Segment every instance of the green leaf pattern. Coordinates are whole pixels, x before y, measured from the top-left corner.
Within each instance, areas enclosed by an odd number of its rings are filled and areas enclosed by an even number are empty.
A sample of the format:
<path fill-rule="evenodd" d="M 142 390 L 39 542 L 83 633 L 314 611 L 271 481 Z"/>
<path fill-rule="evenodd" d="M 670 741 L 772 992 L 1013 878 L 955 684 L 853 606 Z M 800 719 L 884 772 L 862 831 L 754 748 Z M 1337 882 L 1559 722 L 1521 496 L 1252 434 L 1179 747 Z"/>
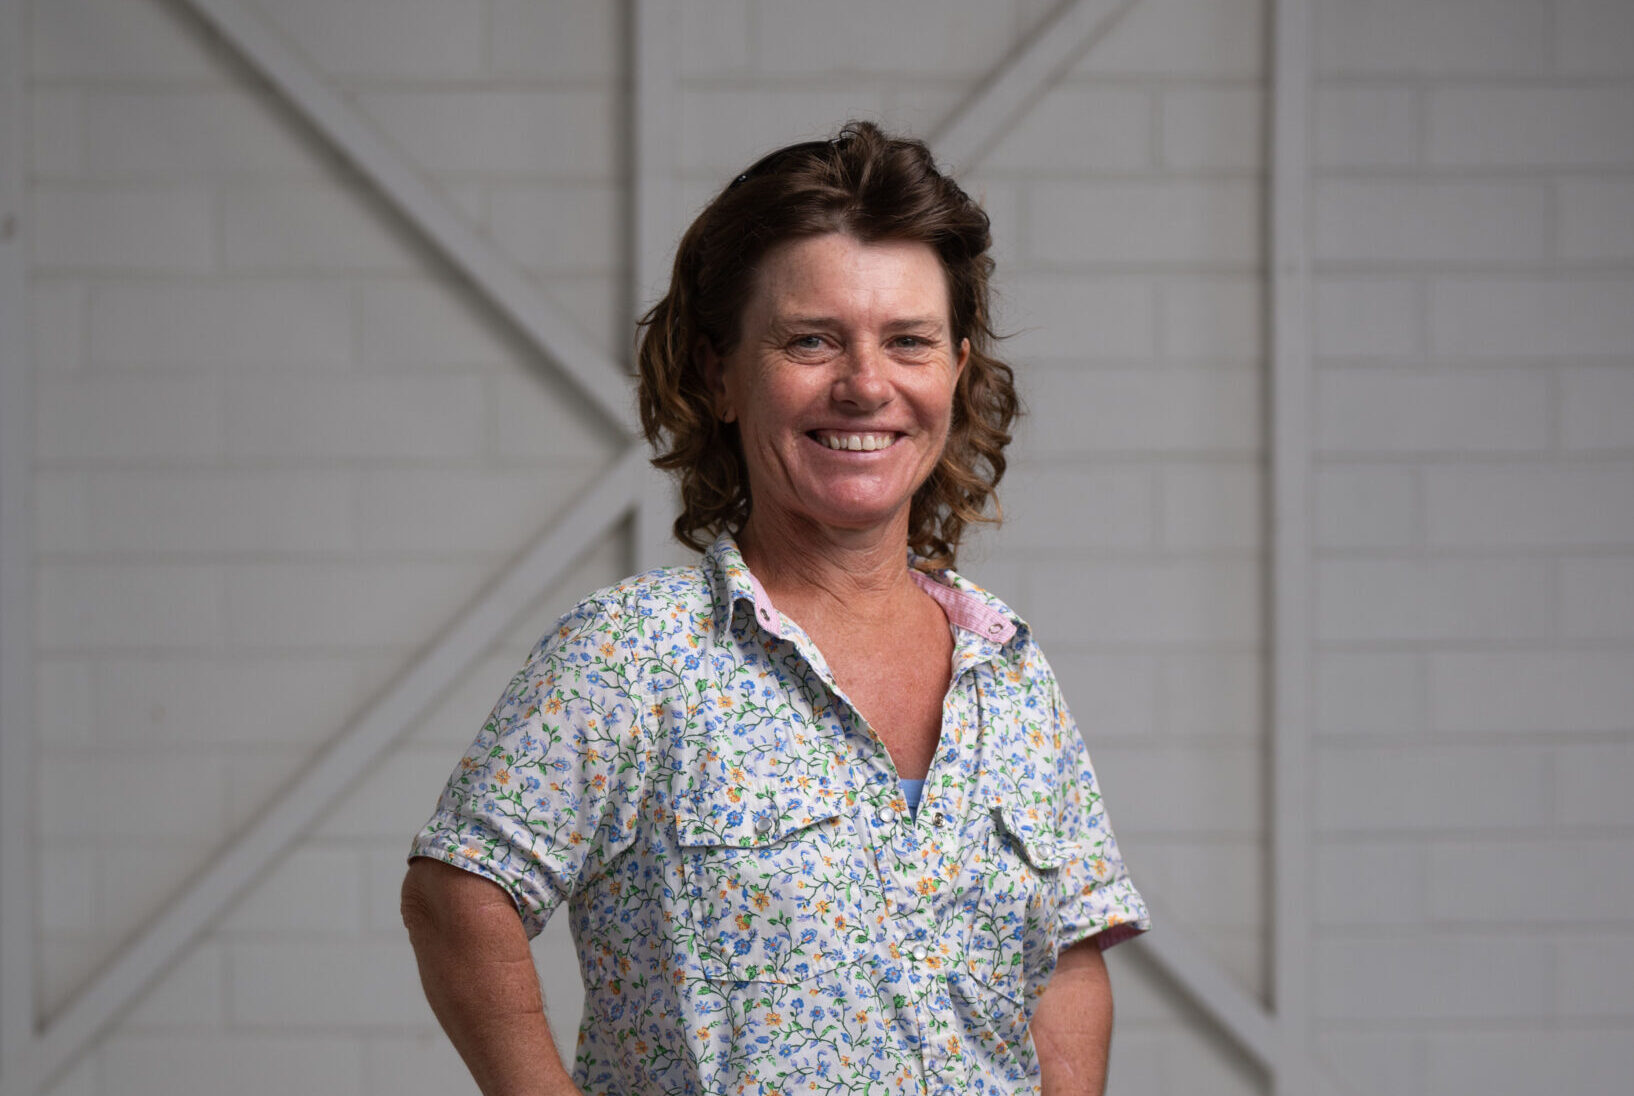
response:
<path fill-rule="evenodd" d="M 487 876 L 511 893 L 530 935 L 565 901 L 588 995 L 573 1074 L 587 1094 L 1037 1093 L 1039 1070 L 1027 1026 L 1061 948 L 1093 935 L 1106 946 L 1149 927 L 1145 905 L 1126 875 L 1084 745 L 1029 629 L 1002 602 L 950 571 L 915 571 L 955 624 L 954 670 L 940 742 L 916 813 L 909 812 L 889 755 L 838 687 L 810 637 L 772 607 L 726 536 L 694 567 L 653 571 L 591 595 L 540 641 L 477 735 L 411 850 Z"/>

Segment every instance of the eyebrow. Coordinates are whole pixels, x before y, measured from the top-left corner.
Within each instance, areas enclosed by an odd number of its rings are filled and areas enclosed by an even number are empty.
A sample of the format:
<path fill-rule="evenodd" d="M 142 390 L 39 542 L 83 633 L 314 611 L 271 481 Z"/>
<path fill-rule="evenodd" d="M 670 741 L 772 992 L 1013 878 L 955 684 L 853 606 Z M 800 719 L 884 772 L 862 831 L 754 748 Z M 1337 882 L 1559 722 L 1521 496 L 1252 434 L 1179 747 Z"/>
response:
<path fill-rule="evenodd" d="M 772 321 L 773 328 L 778 329 L 802 327 L 829 328 L 836 328 L 844 326 L 838 318 L 830 316 L 810 315 L 775 316 Z M 919 316 L 891 320 L 884 325 L 885 331 L 895 331 L 927 328 L 940 330 L 946 326 L 945 321 L 935 316 Z"/>

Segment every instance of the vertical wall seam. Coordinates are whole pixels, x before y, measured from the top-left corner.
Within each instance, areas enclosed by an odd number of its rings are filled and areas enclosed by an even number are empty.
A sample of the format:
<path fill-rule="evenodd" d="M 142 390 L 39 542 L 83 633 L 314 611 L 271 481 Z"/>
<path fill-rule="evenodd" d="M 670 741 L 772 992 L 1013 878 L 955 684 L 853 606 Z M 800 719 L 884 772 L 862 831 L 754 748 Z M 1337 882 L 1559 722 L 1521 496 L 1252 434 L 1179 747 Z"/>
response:
<path fill-rule="evenodd" d="M 1269 438 L 1271 479 L 1270 600 L 1271 619 L 1272 917 L 1273 1010 L 1281 1038 L 1271 1080 L 1277 1096 L 1306 1096 L 1314 1081 L 1309 1064 L 1310 952 L 1309 738 L 1311 717 L 1312 569 L 1312 406 L 1309 270 L 1311 27 L 1309 0 L 1273 0 L 1269 225 L 1272 334 L 1270 360 L 1271 418 Z"/>
<path fill-rule="evenodd" d="M 628 201 L 631 208 L 630 273 L 626 295 L 632 323 L 646 307 L 647 295 L 663 284 L 666 260 L 679 233 L 674 195 L 677 85 L 675 54 L 680 14 L 672 0 L 631 0 L 626 25 L 630 39 L 627 51 L 631 87 L 629 128 L 631 173 Z M 633 569 L 641 571 L 658 566 L 674 552 L 670 524 L 678 502 L 668 474 L 649 468 L 644 471 L 631 530 Z"/>
<path fill-rule="evenodd" d="M 38 876 L 33 835 L 37 821 L 34 774 L 36 735 L 33 706 L 33 616 L 31 483 L 33 448 L 33 403 L 28 321 L 27 112 L 24 48 L 27 38 L 22 0 L 0 0 L 0 1076 L 9 1086 L 36 1034 L 36 951 L 34 944 Z"/>

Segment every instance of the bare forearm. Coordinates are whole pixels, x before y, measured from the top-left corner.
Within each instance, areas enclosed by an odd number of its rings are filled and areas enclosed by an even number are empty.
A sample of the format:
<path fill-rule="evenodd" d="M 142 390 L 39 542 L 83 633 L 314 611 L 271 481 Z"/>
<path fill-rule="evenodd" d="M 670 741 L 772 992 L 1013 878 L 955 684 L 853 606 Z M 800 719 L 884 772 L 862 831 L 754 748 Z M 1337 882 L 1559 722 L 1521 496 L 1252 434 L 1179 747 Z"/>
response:
<path fill-rule="evenodd" d="M 431 948 L 417 948 L 422 983 L 434 1013 L 465 1061 L 484 1096 L 552 1096 L 576 1092 L 561 1063 L 536 987 L 530 999 L 515 983 L 516 979 L 499 964 L 468 964 L 456 954 Z"/>
<path fill-rule="evenodd" d="M 1043 1096 L 1102 1096 L 1105 1085 L 1113 1015 L 1111 986 L 1099 948 L 1092 940 L 1074 946 L 1061 954 L 1057 968 L 1035 1010 L 1031 1031 L 1041 1069 Z"/>
<path fill-rule="evenodd" d="M 546 1020 L 537 976 L 519 916 L 502 890 L 487 880 L 434 861 L 416 859 L 404 884 L 403 907 L 427 1000 L 485 1096 L 566 1096 L 578 1093 L 561 1062 Z"/>

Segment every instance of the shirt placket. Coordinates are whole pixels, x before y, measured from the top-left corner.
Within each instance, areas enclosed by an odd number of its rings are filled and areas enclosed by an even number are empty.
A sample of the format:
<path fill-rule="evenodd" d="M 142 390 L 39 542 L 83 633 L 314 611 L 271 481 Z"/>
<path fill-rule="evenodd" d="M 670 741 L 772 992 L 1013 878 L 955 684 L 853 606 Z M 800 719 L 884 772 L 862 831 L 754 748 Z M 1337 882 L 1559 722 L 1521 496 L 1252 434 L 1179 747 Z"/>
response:
<path fill-rule="evenodd" d="M 963 862 L 963 850 L 956 845 L 961 819 L 974 795 L 974 751 L 981 708 L 975 697 L 976 667 L 997 658 L 1001 647 L 992 638 L 958 628 L 941 736 L 917 815 L 910 813 L 886 749 L 835 681 L 825 659 L 797 624 L 778 613 L 762 595 L 756 597 L 755 619 L 776 638 L 790 641 L 829 695 L 855 765 L 866 777 L 858 791 L 860 814 L 858 832 L 870 848 L 885 911 L 873 931 L 898 973 L 883 992 L 882 1000 L 905 1047 L 919 1057 L 921 1091 L 938 1096 L 952 1096 L 967 1089 L 968 1064 L 962 1023 L 949 989 L 948 969 L 963 956 L 958 921 L 944 896 L 951 888 L 944 867 Z M 938 785 L 949 768 L 957 777 L 950 789 Z M 822 703 L 812 696 L 814 710 Z"/>
<path fill-rule="evenodd" d="M 965 945 L 952 894 L 953 885 L 968 852 L 959 842 L 959 834 L 969 831 L 961 824 L 975 797 L 975 745 L 979 738 L 980 707 L 976 688 L 977 668 L 999 656 L 1000 646 L 987 637 L 958 628 L 948 700 L 944 707 L 942 736 L 928 776 L 926 797 L 921 801 L 916 827 L 929 846 L 920 854 L 923 868 L 940 876 L 926 907 L 936 934 L 935 950 L 941 952 L 920 1004 L 933 1030 L 924 1054 L 928 1092 L 948 1096 L 968 1090 L 969 1059 L 964 1046 L 964 1027 L 949 992 L 948 967 L 963 961 Z"/>
<path fill-rule="evenodd" d="M 997 645 L 961 632 L 938 746 L 917 815 L 909 814 L 905 800 L 891 779 L 892 769 L 876 743 L 871 759 L 867 814 L 880 881 L 891 915 L 883 927 L 891 958 L 902 973 L 896 984 L 906 988 L 891 1002 L 902 1039 L 919 1055 L 924 1091 L 947 1096 L 964 1091 L 967 1067 L 962 1024 L 949 990 L 948 971 L 962 958 L 961 923 L 951 910 L 949 864 L 957 870 L 965 851 L 957 845 L 961 817 L 973 795 L 975 771 L 972 761 L 979 707 L 975 698 L 975 668 L 998 655 Z M 875 743 L 851 708 L 861 736 Z M 956 777 L 950 787 L 943 787 L 943 777 L 950 772 Z"/>

